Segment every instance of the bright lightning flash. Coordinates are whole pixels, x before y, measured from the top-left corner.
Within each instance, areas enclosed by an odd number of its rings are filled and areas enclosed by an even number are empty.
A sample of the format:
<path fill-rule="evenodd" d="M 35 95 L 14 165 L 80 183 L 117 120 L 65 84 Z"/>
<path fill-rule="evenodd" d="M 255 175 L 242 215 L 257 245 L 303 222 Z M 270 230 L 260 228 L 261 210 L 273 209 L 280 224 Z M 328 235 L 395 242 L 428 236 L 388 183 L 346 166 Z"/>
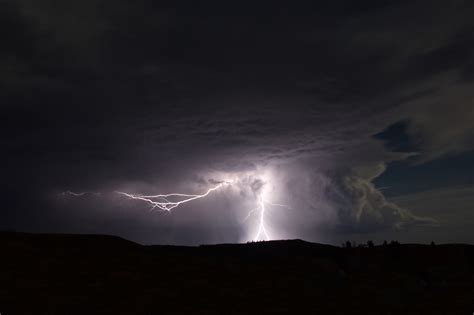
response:
<path fill-rule="evenodd" d="M 130 199 L 142 201 L 148 203 L 151 207 L 152 210 L 157 209 L 170 212 L 171 210 L 185 203 L 208 196 L 212 192 L 219 189 L 225 185 L 229 185 L 233 182 L 226 181 L 219 184 L 207 190 L 204 194 L 198 195 L 177 193 L 150 195 L 131 194 L 129 193 L 117 191 L 115 192 L 126 197 Z M 185 198 L 178 201 L 172 201 L 171 198 Z"/>
<path fill-rule="evenodd" d="M 234 180 L 229 181 L 224 181 L 208 189 L 204 194 L 191 194 L 175 193 L 151 195 L 134 194 L 120 191 L 115 191 L 113 192 L 129 199 L 147 203 L 151 208 L 152 211 L 157 209 L 161 211 L 170 212 L 175 208 L 192 201 L 206 197 L 211 193 L 225 186 L 236 184 Z M 267 206 L 290 208 L 286 205 L 267 202 L 266 195 L 269 191 L 265 185 L 262 188 L 255 192 L 257 203 L 257 208 L 250 210 L 244 220 L 245 223 L 254 213 L 258 213 L 258 226 L 257 231 L 253 239 L 254 241 L 261 240 L 270 240 L 271 238 L 267 230 L 265 221 Z M 88 195 L 100 196 L 102 193 L 90 192 L 77 192 L 67 191 L 62 193 L 63 195 L 67 194 L 76 197 L 80 197 Z"/>
<path fill-rule="evenodd" d="M 259 216 L 259 224 L 257 233 L 255 237 L 254 236 L 254 240 L 260 240 L 262 233 L 266 241 L 270 239 L 268 234 L 265 228 L 265 202 L 262 196 L 259 196 L 259 201 L 258 199 L 260 209 Z"/>
<path fill-rule="evenodd" d="M 256 212 L 258 213 L 258 228 L 256 233 L 253 239 L 254 241 L 261 240 L 269 240 L 271 239 L 266 229 L 266 225 L 265 220 L 266 215 L 267 205 L 276 207 L 280 207 L 292 209 L 286 205 L 276 203 L 272 203 L 266 200 L 265 196 L 267 192 L 264 188 L 258 194 L 257 198 L 258 208 L 250 210 L 244 220 L 245 221 L 253 214 Z"/>

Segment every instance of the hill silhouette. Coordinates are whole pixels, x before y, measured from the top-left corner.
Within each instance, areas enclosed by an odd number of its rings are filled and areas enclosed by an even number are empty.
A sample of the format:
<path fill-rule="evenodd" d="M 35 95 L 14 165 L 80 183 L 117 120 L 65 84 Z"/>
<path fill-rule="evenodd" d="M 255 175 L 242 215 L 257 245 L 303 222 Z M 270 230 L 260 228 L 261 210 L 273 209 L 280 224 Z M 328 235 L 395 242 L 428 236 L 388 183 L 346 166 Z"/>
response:
<path fill-rule="evenodd" d="M 198 247 L 172 246 L 143 246 L 115 236 L 87 235 L 36 234 L 0 232 L 0 311 L 1 315 L 16 314 L 302 314 L 471 314 L 474 310 L 474 246 L 461 244 L 439 245 L 394 244 L 385 246 L 344 248 L 296 240 L 259 242 L 244 244 L 203 245 Z"/>

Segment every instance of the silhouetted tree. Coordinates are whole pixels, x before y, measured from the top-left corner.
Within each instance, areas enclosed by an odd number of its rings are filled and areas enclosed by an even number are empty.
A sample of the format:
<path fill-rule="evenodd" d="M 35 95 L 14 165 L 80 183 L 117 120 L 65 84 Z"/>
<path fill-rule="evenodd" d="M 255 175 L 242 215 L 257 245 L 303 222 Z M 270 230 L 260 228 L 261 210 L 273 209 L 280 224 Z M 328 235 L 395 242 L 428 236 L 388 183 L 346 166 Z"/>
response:
<path fill-rule="evenodd" d="M 386 240 L 383 241 L 383 246 L 387 246 L 388 244 Z"/>
<path fill-rule="evenodd" d="M 352 246 L 351 242 L 350 241 L 346 241 L 345 246 L 347 248 L 351 248 Z"/>
<path fill-rule="evenodd" d="M 434 246 L 436 245 L 434 241 L 431 241 L 431 244 L 429 245 Z"/>
<path fill-rule="evenodd" d="M 367 247 L 370 248 L 374 248 L 375 246 L 372 240 L 368 240 L 367 243 Z"/>

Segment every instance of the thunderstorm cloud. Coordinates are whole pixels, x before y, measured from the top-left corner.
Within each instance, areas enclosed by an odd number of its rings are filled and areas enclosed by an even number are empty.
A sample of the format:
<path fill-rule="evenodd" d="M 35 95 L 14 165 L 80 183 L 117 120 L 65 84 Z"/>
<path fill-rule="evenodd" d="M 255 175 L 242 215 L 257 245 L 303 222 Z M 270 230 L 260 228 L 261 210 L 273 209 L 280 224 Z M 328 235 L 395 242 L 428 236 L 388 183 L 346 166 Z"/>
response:
<path fill-rule="evenodd" d="M 420 195 L 435 188 L 424 182 L 407 197 L 403 183 L 412 182 L 412 173 L 441 160 L 470 153 L 474 148 L 473 60 L 474 54 L 474 5 L 465 1 L 369 1 L 332 1 L 326 4 L 303 1 L 294 5 L 281 1 L 229 5 L 218 1 L 201 2 L 185 1 L 171 7 L 157 2 L 96 0 L 58 2 L 54 1 L 6 0 L 0 3 L 0 26 L 7 32 L 0 50 L 0 92 L 5 200 L 0 229 L 117 234 L 144 243 L 174 243 L 187 244 L 246 241 L 256 228 L 255 220 L 245 218 L 263 190 L 270 202 L 289 206 L 273 206 L 267 212 L 268 232 L 276 238 L 298 238 L 336 243 L 350 237 L 382 239 L 422 229 L 425 237 L 434 238 L 443 225 L 443 215 L 418 210 Z M 145 194 L 180 192 L 196 194 L 232 178 L 234 185 L 170 213 L 149 212 L 147 206 L 113 194 L 114 190 Z M 462 182 L 452 179 L 449 188 L 473 185 L 472 177 Z M 102 192 L 71 198 L 60 194 L 66 192 Z M 401 168 L 400 177 L 389 176 L 391 167 Z M 404 138 L 412 145 L 397 145 Z M 472 173 L 472 166 L 467 165 L 465 170 Z"/>

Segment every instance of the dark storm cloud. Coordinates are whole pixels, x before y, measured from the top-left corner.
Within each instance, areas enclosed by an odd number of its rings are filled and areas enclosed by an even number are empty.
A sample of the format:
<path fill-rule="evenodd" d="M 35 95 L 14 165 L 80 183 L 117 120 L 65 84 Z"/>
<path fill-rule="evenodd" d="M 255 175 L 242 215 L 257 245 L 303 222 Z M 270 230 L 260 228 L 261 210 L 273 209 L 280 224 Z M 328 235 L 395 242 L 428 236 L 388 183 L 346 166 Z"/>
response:
<path fill-rule="evenodd" d="M 187 186 L 182 182 L 191 182 L 201 187 L 221 180 L 200 175 L 213 171 L 232 172 L 254 170 L 263 165 L 283 165 L 287 168 L 283 183 L 293 195 L 292 207 L 300 211 L 286 222 L 287 235 L 315 238 L 320 227 L 326 223 L 337 232 L 390 229 L 415 224 L 436 224 L 428 215 L 418 216 L 388 200 L 372 183 L 391 161 L 409 159 L 421 162 L 474 149 L 472 84 L 469 78 L 474 48 L 471 34 L 473 5 L 467 1 L 339 1 L 328 4 L 274 2 L 254 4 L 250 6 L 224 4 L 220 2 L 184 2 L 170 6 L 149 1 L 3 1 L 0 20 L 7 32 L 0 62 L 2 140 L 4 147 L 11 208 L 20 207 L 24 222 L 36 220 L 31 204 L 45 212 L 55 226 L 70 224 L 76 214 L 52 215 L 43 195 L 63 189 L 96 190 L 127 188 L 168 191 Z M 194 219 L 189 222 L 180 217 L 157 220 L 155 227 L 163 232 L 170 224 L 183 232 L 175 239 L 223 240 L 209 232 L 222 208 L 235 209 L 229 201 L 219 199 L 216 204 L 208 203 L 185 215 Z M 393 152 L 398 150 L 372 138 L 399 120 L 407 123 L 403 133 L 416 144 L 417 156 Z M 173 241 L 171 236 L 152 238 L 136 231 L 148 221 L 141 213 L 130 228 L 124 223 L 134 216 L 129 213 L 114 218 L 116 232 L 142 240 Z M 115 216 L 110 209 L 97 213 L 88 209 L 90 225 Z M 240 234 L 230 213 L 217 225 L 229 227 L 233 236 Z M 22 228 L 11 212 L 5 216 L 5 227 Z M 69 206 L 77 210 L 94 207 L 95 200 L 88 200 L 87 205 Z M 27 196 L 21 206 L 15 205 L 25 191 Z M 114 208 L 104 202 L 103 208 Z"/>

